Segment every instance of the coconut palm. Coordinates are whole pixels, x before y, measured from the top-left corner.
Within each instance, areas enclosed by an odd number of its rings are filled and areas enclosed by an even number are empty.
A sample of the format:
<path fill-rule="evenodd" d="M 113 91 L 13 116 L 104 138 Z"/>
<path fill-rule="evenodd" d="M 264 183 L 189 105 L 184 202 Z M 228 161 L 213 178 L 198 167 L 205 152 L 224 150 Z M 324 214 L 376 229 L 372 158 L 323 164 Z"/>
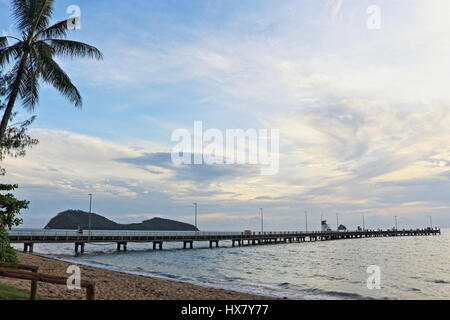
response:
<path fill-rule="evenodd" d="M 13 66 L 10 71 L 11 81 L 7 94 L 7 103 L 0 126 L 0 143 L 3 141 L 9 120 L 11 116 L 17 97 L 21 98 L 24 106 L 33 110 L 39 99 L 39 85 L 40 79 L 53 86 L 64 96 L 77 107 L 81 107 L 82 103 L 81 95 L 68 76 L 54 60 L 55 56 L 70 57 L 87 57 L 101 60 L 103 57 L 101 52 L 96 48 L 84 43 L 66 39 L 70 30 L 69 26 L 74 23 L 74 18 L 68 19 L 49 26 L 52 14 L 54 0 L 12 0 L 12 9 L 16 27 L 22 35 L 22 39 L 11 36 L 0 37 L 0 70 L 7 65 Z"/>

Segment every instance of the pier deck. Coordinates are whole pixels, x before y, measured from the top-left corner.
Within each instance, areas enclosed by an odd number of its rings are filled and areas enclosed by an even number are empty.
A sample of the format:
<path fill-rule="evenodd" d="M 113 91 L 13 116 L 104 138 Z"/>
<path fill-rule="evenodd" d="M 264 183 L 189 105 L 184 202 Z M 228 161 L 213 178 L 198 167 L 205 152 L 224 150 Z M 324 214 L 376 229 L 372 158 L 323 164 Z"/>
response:
<path fill-rule="evenodd" d="M 378 237 L 427 236 L 441 235 L 440 229 L 429 229 L 403 230 L 380 230 L 346 231 L 342 232 L 332 231 L 320 232 L 316 231 L 308 232 L 193 232 L 123 231 L 85 231 L 81 234 L 76 231 L 32 230 L 23 230 L 17 229 L 9 232 L 10 243 L 24 243 L 24 252 L 33 252 L 33 245 L 36 243 L 74 243 L 76 253 L 84 253 L 85 244 L 90 243 L 117 243 L 117 250 L 126 250 L 128 242 L 143 243 L 153 243 L 153 249 L 163 250 L 163 242 L 182 242 L 184 250 L 188 248 L 192 249 L 194 242 L 209 242 L 211 249 L 214 245 L 218 247 L 220 241 L 232 241 L 232 246 L 255 245 L 312 241 L 320 241 L 350 239 Z"/>

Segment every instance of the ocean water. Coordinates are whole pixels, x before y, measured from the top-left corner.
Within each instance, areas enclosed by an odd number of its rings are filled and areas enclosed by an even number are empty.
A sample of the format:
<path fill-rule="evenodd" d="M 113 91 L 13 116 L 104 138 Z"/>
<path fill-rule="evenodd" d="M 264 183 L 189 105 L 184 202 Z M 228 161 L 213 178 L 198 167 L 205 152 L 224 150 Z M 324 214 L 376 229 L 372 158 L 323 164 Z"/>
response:
<path fill-rule="evenodd" d="M 450 229 L 442 229 L 442 236 L 353 239 L 332 241 L 237 247 L 232 248 L 230 242 L 220 242 L 221 247 L 210 249 L 208 243 L 194 243 L 194 250 L 182 250 L 182 243 L 164 243 L 164 251 L 152 251 L 151 244 L 138 244 L 128 243 L 128 252 L 117 252 L 115 244 L 103 245 L 86 244 L 86 254 L 75 257 L 73 244 L 35 244 L 34 252 L 41 254 L 76 263 L 177 281 L 183 281 L 207 286 L 295 299 L 450 299 Z M 367 268 L 373 265 L 378 266 L 380 271 L 380 289 L 369 289 L 367 285 L 368 273 Z M 22 249 L 22 245 L 14 245 L 18 250 Z"/>

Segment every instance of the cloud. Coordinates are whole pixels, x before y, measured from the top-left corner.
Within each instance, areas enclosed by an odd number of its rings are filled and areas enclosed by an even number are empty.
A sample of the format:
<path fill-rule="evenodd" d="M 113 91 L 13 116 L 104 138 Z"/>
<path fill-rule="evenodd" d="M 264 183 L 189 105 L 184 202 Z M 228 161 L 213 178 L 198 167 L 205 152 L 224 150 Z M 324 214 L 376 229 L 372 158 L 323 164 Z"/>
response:
<path fill-rule="evenodd" d="M 29 151 L 26 158 L 9 159 L 5 162 L 5 166 L 8 171 L 8 179 L 19 181 L 23 184 L 36 185 L 43 185 L 56 188 L 61 192 L 76 194 L 84 193 L 92 189 L 98 194 L 110 197 L 114 197 L 120 194 L 125 197 L 134 197 L 135 193 L 128 188 L 109 183 L 112 179 L 121 180 L 138 180 L 138 175 L 126 170 L 126 166 L 114 162 L 114 157 L 126 155 L 130 156 L 139 154 L 131 148 L 97 138 L 65 131 L 34 129 L 30 134 L 40 140 L 40 144 Z"/>
<path fill-rule="evenodd" d="M 155 213 L 165 212 L 164 208 L 200 199 L 211 204 L 207 220 L 224 222 L 225 216 L 252 216 L 255 208 L 263 204 L 288 221 L 294 221 L 304 209 L 317 212 L 321 210 L 388 215 L 390 211 L 404 214 L 431 211 L 444 215 L 448 202 L 441 191 L 449 188 L 450 132 L 448 77 L 450 70 L 450 24 L 445 17 L 449 5 L 443 0 L 433 4 L 411 0 L 407 5 L 381 0 L 383 28 L 377 32 L 366 29 L 366 2 L 329 1 L 325 18 L 323 3 L 315 2 L 302 6 L 295 0 L 282 5 L 273 2 L 251 10 L 235 10 L 215 27 L 200 12 L 196 24 L 182 24 L 172 16 L 152 16 L 151 29 L 128 22 L 127 31 L 135 29 L 138 40 L 120 37 L 120 44 L 107 37 L 101 45 L 107 54 L 103 64 L 64 62 L 70 74 L 97 89 L 107 87 L 124 93 L 129 99 L 119 115 L 134 128 L 137 117 L 165 131 L 185 126 L 193 119 L 208 120 L 208 126 L 220 128 L 250 127 L 279 128 L 281 141 L 280 173 L 272 177 L 260 177 L 258 168 L 243 166 L 174 166 L 170 158 L 170 136 L 155 147 L 153 136 L 139 137 L 139 144 L 133 136 L 115 142 L 61 130 L 37 130 L 41 143 L 24 159 L 7 160 L 7 167 L 10 179 L 31 186 L 44 186 L 65 194 L 84 196 L 91 188 L 113 203 L 132 199 L 148 215 L 144 207 L 156 203 Z M 169 210 L 183 216 L 186 207 Z M 147 97 L 158 101 L 147 110 Z M 174 23 L 169 31 L 161 27 L 169 22 Z M 229 207 L 240 214 L 229 213 L 224 209 Z M 165 34 L 159 37 L 154 30 L 160 30 Z M 135 97 L 146 97 L 136 103 Z M 135 117 L 130 121 L 128 110 Z"/>
<path fill-rule="evenodd" d="M 98 138 L 66 131 L 35 129 L 31 134 L 40 140 L 40 145 L 30 150 L 25 158 L 9 159 L 5 160 L 5 166 L 8 172 L 7 180 L 19 183 L 27 188 L 39 187 L 72 197 L 84 197 L 88 193 L 96 193 L 96 198 L 111 199 L 120 199 L 124 201 L 132 201 L 140 197 L 144 197 L 148 194 L 164 194 L 170 198 L 176 199 L 180 197 L 209 197 L 232 196 L 236 194 L 236 190 L 230 191 L 220 185 L 225 184 L 234 184 L 236 180 L 240 183 L 251 177 L 260 173 L 258 167 L 234 165 L 213 166 L 205 165 L 187 165 L 177 166 L 172 163 L 170 153 L 164 152 L 147 153 L 144 149 L 130 145 L 116 143 Z M 169 146 L 159 146 L 160 150 L 169 149 Z"/>
<path fill-rule="evenodd" d="M 238 178 L 243 179 L 248 176 L 254 176 L 259 174 L 259 167 L 244 165 L 208 165 L 204 164 L 198 165 L 177 165 L 172 162 L 171 153 L 147 153 L 143 155 L 135 158 L 124 158 L 116 159 L 120 162 L 132 164 L 140 168 L 151 172 L 162 173 L 162 171 L 153 171 L 155 167 L 155 170 L 162 169 L 167 170 L 173 173 L 173 179 L 177 181 L 182 180 L 193 181 L 193 182 L 210 184 L 219 181 L 225 181 Z M 195 156 L 191 155 L 191 159 Z"/>

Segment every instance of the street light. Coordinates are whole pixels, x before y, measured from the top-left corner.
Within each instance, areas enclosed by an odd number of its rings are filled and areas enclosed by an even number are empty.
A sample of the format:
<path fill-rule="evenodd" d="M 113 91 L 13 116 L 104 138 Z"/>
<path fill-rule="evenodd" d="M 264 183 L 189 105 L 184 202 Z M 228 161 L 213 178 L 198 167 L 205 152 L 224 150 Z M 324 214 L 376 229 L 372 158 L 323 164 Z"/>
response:
<path fill-rule="evenodd" d="M 398 230 L 397 221 L 397 216 L 395 216 L 395 230 L 397 231 Z"/>
<path fill-rule="evenodd" d="M 92 218 L 91 220 L 92 214 L 92 194 L 90 194 L 92 193 L 88 194 L 90 198 L 89 211 L 89 237 L 91 234 L 91 222 Z"/>
<path fill-rule="evenodd" d="M 339 219 L 338 215 L 340 214 L 336 213 L 337 225 L 337 229 L 336 229 L 338 232 L 339 228 Z"/>
<path fill-rule="evenodd" d="M 365 231 L 365 216 L 363 213 L 363 231 Z"/>
<path fill-rule="evenodd" d="M 305 231 L 308 232 L 308 224 L 307 215 L 307 211 L 305 211 Z"/>
<path fill-rule="evenodd" d="M 264 219 L 263 212 L 263 208 L 260 208 L 261 218 L 261 233 L 265 232 L 264 231 Z"/>
<path fill-rule="evenodd" d="M 430 226 L 432 230 L 433 228 L 432 218 L 430 215 L 429 217 L 430 221 Z"/>
<path fill-rule="evenodd" d="M 322 227 L 323 217 L 323 212 L 321 209 L 321 218 L 320 223 L 319 230 L 322 231 Z"/>
<path fill-rule="evenodd" d="M 195 211 L 195 226 L 197 229 L 197 212 L 198 204 L 196 203 L 194 203 Z"/>

